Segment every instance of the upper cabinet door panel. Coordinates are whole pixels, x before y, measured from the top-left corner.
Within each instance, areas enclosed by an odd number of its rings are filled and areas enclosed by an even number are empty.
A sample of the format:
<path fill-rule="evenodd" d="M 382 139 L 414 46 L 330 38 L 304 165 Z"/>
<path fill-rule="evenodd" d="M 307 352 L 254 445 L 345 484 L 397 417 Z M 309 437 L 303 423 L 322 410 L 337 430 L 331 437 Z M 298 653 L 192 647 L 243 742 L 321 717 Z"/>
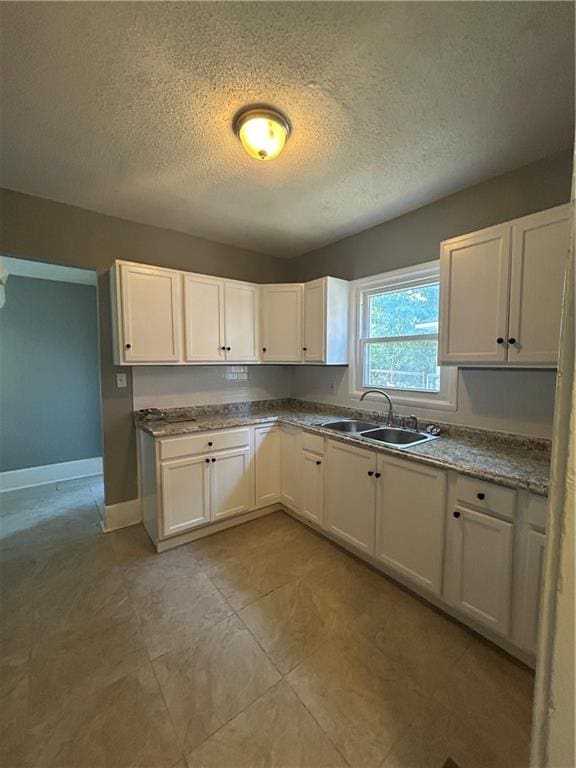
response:
<path fill-rule="evenodd" d="M 303 348 L 305 361 L 325 362 L 326 330 L 327 313 L 326 300 L 326 279 L 321 279 L 306 284 L 304 288 L 304 341 Z"/>
<path fill-rule="evenodd" d="M 562 291 L 569 244 L 569 206 L 562 206 L 521 219 L 514 223 L 512 232 L 512 275 L 511 282 L 509 336 L 511 340 L 508 347 L 508 362 L 513 365 L 556 365 L 558 357 Z"/>
<path fill-rule="evenodd" d="M 224 340 L 224 283 L 221 279 L 200 275 L 185 275 L 184 281 L 185 333 L 185 358 L 187 362 L 218 361 L 225 359 Z"/>
<path fill-rule="evenodd" d="M 267 362 L 300 362 L 302 358 L 302 300 L 303 286 L 299 284 L 285 284 L 283 285 L 266 285 L 262 287 L 262 327 L 263 331 L 262 346 L 262 359 Z"/>
<path fill-rule="evenodd" d="M 127 364 L 142 363 L 172 363 L 181 361 L 181 276 L 178 272 L 152 267 L 129 264 L 120 264 L 122 333 L 122 358 Z"/>
<path fill-rule="evenodd" d="M 442 244 L 441 259 L 441 303 L 440 362 L 445 364 L 502 363 L 506 362 L 506 355 L 510 254 L 510 225 L 502 225 L 468 236 L 459 237 Z"/>
<path fill-rule="evenodd" d="M 257 285 L 229 282 L 225 282 L 225 323 L 226 357 L 227 361 L 253 361 L 258 360 L 258 303 L 259 289 Z"/>

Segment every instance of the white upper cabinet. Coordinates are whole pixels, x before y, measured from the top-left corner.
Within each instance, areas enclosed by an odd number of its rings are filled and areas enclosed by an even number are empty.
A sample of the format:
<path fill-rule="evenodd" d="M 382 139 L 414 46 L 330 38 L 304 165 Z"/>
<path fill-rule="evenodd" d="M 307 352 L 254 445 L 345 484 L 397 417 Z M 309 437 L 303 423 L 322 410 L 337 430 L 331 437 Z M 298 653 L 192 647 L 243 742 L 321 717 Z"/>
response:
<path fill-rule="evenodd" d="M 421 464 L 378 456 L 378 470 L 375 556 L 398 574 L 439 596 L 442 590 L 442 575 L 444 559 L 444 540 L 446 493 L 446 472 Z"/>
<path fill-rule="evenodd" d="M 510 227 L 503 225 L 475 234 L 456 238 L 442 244 L 441 257 L 441 301 L 440 362 L 446 364 L 456 363 L 463 364 L 492 364 L 505 362 L 508 325 L 508 304 L 510 249 Z"/>
<path fill-rule="evenodd" d="M 209 362 L 225 360 L 224 308 L 224 284 L 222 280 L 208 276 L 188 274 L 184 276 L 185 356 L 186 362 Z"/>
<path fill-rule="evenodd" d="M 259 359 L 258 340 L 258 304 L 259 290 L 258 286 L 248 283 L 232 282 L 225 281 L 225 335 L 226 361 L 255 361 Z"/>
<path fill-rule="evenodd" d="M 262 290 L 262 359 L 266 362 L 301 362 L 303 354 L 302 311 L 303 284 L 279 284 L 277 285 L 263 285 Z"/>
<path fill-rule="evenodd" d="M 569 237 L 568 205 L 516 220 L 512 227 L 512 258 L 510 304 L 508 362 L 514 365 L 547 364 L 556 365 L 558 356 L 560 323 L 564 277 L 568 251 Z"/>
<path fill-rule="evenodd" d="M 144 265 L 119 263 L 112 273 L 112 284 L 116 295 L 113 299 L 113 317 L 115 349 L 115 363 L 120 364 L 156 364 L 175 363 L 181 361 L 181 276 L 179 272 Z"/>
<path fill-rule="evenodd" d="M 443 242 L 441 246 L 441 290 L 440 363 L 464 366 L 493 365 L 555 367 L 557 363 L 563 281 L 569 240 L 569 216 L 570 206 L 566 205 Z"/>
<path fill-rule="evenodd" d="M 348 358 L 349 282 L 331 277 L 325 277 L 305 284 L 304 289 L 304 340 L 303 345 L 304 361 L 329 364 L 347 364 Z"/>

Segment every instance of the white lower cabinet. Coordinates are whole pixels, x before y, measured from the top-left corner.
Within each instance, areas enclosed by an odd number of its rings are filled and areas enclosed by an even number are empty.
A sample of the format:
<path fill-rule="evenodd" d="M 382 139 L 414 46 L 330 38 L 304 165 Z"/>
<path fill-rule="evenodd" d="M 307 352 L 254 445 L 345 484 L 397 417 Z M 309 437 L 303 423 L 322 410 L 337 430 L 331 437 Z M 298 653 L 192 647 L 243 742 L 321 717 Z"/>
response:
<path fill-rule="evenodd" d="M 249 446 L 244 448 L 223 452 L 210 458 L 211 466 L 211 504 L 212 520 L 217 520 L 250 510 L 253 505 L 253 475 L 252 452 Z"/>
<path fill-rule="evenodd" d="M 301 440 L 301 431 L 297 428 L 283 425 L 282 430 L 281 471 L 281 501 L 290 509 L 297 512 L 299 511 L 300 484 L 300 462 Z"/>
<path fill-rule="evenodd" d="M 255 507 L 260 508 L 280 501 L 281 485 L 281 462 L 282 436 L 281 427 L 274 425 L 266 425 L 254 428 L 254 435 L 255 457 L 254 463 L 255 471 Z"/>
<path fill-rule="evenodd" d="M 427 590 L 437 595 L 441 595 L 444 554 L 444 537 L 446 494 L 446 472 L 416 463 L 379 456 L 377 464 L 377 481 L 376 544 L 375 557 L 388 567 Z"/>
<path fill-rule="evenodd" d="M 169 537 L 210 521 L 210 459 L 206 456 L 201 455 L 162 462 L 160 466 L 162 518 L 161 532 L 164 537 Z"/>
<path fill-rule="evenodd" d="M 451 513 L 452 537 L 452 600 L 456 608 L 501 635 L 507 635 L 510 627 L 511 607 L 513 523 L 499 519 L 489 514 L 456 504 Z"/>
<path fill-rule="evenodd" d="M 376 497 L 376 454 L 368 450 L 361 449 L 345 443 L 329 440 L 327 451 L 325 529 L 360 550 L 369 554 L 374 554 L 374 536 Z"/>
<path fill-rule="evenodd" d="M 300 478 L 301 485 L 300 494 L 300 514 L 318 525 L 322 526 L 324 513 L 324 468 L 323 457 L 307 451 L 301 451 Z"/>
<path fill-rule="evenodd" d="M 522 629 L 521 642 L 524 649 L 531 653 L 535 654 L 537 650 L 543 578 L 544 578 L 544 561 L 546 541 L 546 534 L 539 531 L 529 530 L 527 535 L 524 586 L 524 591 L 522 597 Z"/>

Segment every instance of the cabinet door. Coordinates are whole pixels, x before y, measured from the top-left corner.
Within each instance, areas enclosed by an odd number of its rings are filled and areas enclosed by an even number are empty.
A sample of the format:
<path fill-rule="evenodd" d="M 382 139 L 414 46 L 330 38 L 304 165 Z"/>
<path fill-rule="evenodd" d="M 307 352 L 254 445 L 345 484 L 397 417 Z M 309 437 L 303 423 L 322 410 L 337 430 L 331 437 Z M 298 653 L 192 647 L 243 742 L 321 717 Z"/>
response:
<path fill-rule="evenodd" d="M 249 284 L 225 282 L 225 325 L 226 357 L 227 361 L 254 361 L 258 359 L 258 343 L 257 330 L 258 308 L 258 286 Z"/>
<path fill-rule="evenodd" d="M 302 358 L 302 284 L 287 284 L 285 285 L 267 285 L 262 287 L 262 359 L 267 362 L 300 362 Z"/>
<path fill-rule="evenodd" d="M 210 496 L 209 479 L 210 467 L 206 455 L 161 462 L 162 533 L 165 537 L 180 533 L 210 521 Z"/>
<path fill-rule="evenodd" d="M 221 361 L 225 360 L 224 339 L 224 285 L 222 280 L 203 275 L 185 275 L 184 281 L 185 333 L 185 358 L 187 362 Z"/>
<path fill-rule="evenodd" d="M 477 364 L 502 363 L 506 362 L 510 247 L 510 225 L 502 225 L 468 236 L 459 237 L 443 243 L 441 251 L 441 285 L 440 364 Z"/>
<path fill-rule="evenodd" d="M 325 361 L 326 331 L 326 278 L 305 284 L 304 289 L 304 342 L 303 346 L 304 360 L 321 362 Z"/>
<path fill-rule="evenodd" d="M 527 539 L 527 549 L 524 584 L 523 607 L 522 615 L 523 619 L 522 630 L 522 644 L 525 649 L 535 654 L 537 650 L 538 632 L 540 615 L 542 587 L 544 575 L 544 561 L 546 538 L 546 534 L 529 529 Z"/>
<path fill-rule="evenodd" d="M 252 453 L 250 446 L 244 448 L 222 452 L 210 458 L 211 478 L 211 515 L 213 521 L 248 511 L 253 507 L 253 476 Z"/>
<path fill-rule="evenodd" d="M 378 469 L 381 475 L 377 484 L 376 546 L 375 554 L 378 559 L 407 578 L 437 595 L 441 595 L 444 544 L 446 472 L 414 463 L 388 459 L 378 456 Z"/>
<path fill-rule="evenodd" d="M 564 279 L 569 243 L 569 232 L 568 205 L 526 217 L 514 223 L 512 233 L 512 263 L 510 297 L 509 339 L 515 339 L 508 344 L 508 363 L 518 365 L 543 365 L 556 366 L 558 359 L 560 320 Z"/>
<path fill-rule="evenodd" d="M 181 276 L 178 272 L 152 267 L 129 264 L 120 264 L 122 334 L 121 349 L 121 358 L 126 364 L 143 363 L 167 363 L 181 361 Z"/>
<path fill-rule="evenodd" d="M 511 585 L 513 524 L 457 505 L 452 512 L 454 567 L 452 575 L 456 582 L 453 586 L 456 605 L 459 609 L 500 634 L 507 635 L 509 630 L 511 607 Z"/>
<path fill-rule="evenodd" d="M 329 440 L 326 461 L 326 497 L 324 519 L 324 528 L 361 550 L 370 554 L 374 552 L 376 490 L 376 457 L 372 452 Z"/>
<path fill-rule="evenodd" d="M 254 431 L 255 439 L 255 507 L 260 508 L 280 501 L 281 481 L 281 445 L 282 435 L 281 428 L 277 426 L 266 426 L 264 427 L 256 427 Z"/>
<path fill-rule="evenodd" d="M 321 526 L 323 524 L 324 502 L 324 468 L 323 459 L 317 455 L 302 450 L 301 456 L 300 473 L 301 486 L 300 513 L 307 518 Z"/>
<path fill-rule="evenodd" d="M 286 506 L 295 511 L 299 511 L 299 495 L 300 479 L 299 475 L 300 465 L 300 441 L 301 435 L 300 430 L 290 427 L 282 427 L 281 476 L 281 500 Z"/>

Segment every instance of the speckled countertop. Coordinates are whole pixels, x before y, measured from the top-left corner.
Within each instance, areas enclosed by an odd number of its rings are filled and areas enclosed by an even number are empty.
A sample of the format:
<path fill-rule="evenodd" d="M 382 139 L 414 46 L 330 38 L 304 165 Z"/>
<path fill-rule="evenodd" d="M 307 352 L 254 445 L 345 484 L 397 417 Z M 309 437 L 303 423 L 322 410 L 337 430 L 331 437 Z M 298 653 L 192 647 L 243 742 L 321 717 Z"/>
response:
<path fill-rule="evenodd" d="M 372 449 L 378 452 L 453 470 L 472 477 L 498 483 L 511 488 L 524 488 L 541 495 L 547 495 L 550 469 L 550 441 L 453 426 L 445 424 L 440 438 L 405 449 L 393 448 L 361 436 L 339 433 L 320 426 L 323 422 L 345 418 L 361 418 L 383 423 L 385 418 L 382 412 L 351 409 L 293 400 L 278 400 L 238 404 L 171 409 L 167 413 L 170 418 L 191 419 L 175 422 L 167 420 L 143 421 L 137 417 L 136 422 L 138 427 L 155 438 L 183 435 L 206 431 L 274 422 L 294 425 L 307 431 Z"/>

